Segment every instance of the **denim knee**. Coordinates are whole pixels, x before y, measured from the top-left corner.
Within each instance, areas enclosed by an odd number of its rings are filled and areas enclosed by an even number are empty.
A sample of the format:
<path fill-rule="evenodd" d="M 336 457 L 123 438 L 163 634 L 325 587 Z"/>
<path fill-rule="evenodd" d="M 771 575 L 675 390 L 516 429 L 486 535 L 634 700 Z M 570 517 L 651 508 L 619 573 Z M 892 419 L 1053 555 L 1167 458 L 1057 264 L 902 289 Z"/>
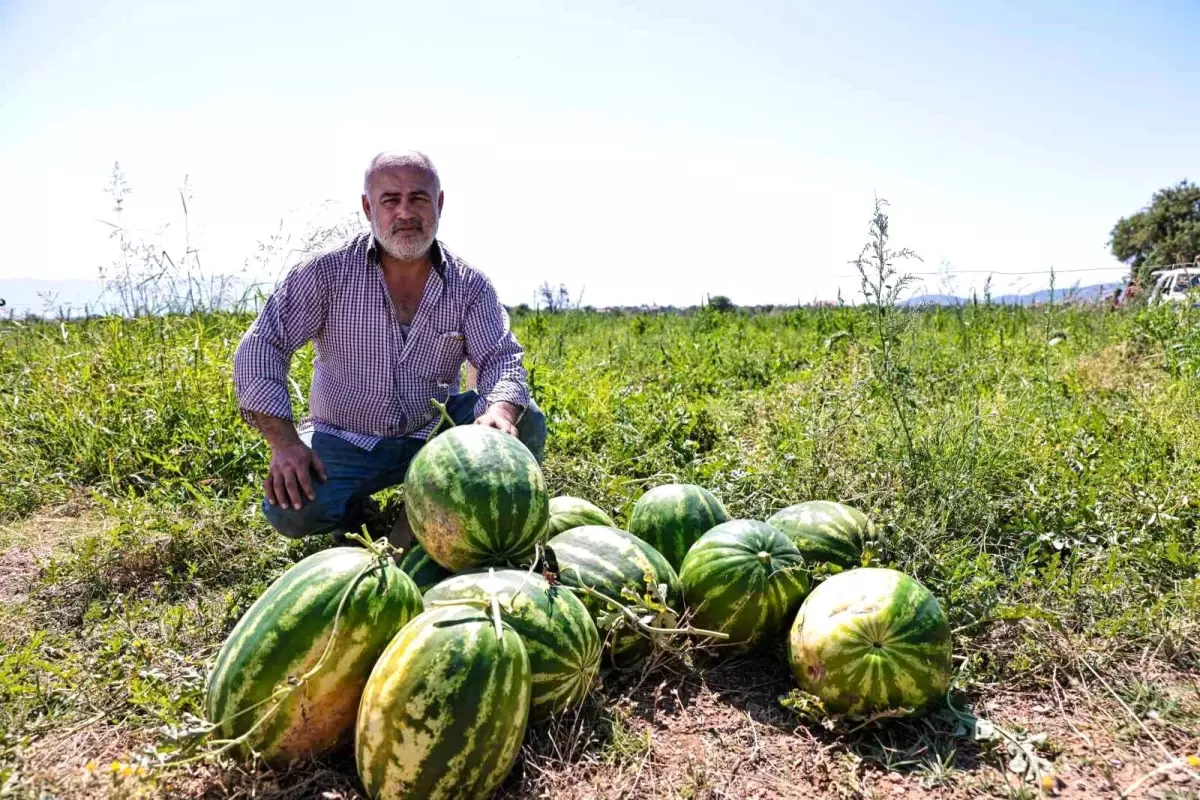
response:
<path fill-rule="evenodd" d="M 299 538 L 331 532 L 337 527 L 339 516 L 334 514 L 318 501 L 308 501 L 299 509 L 284 509 L 277 505 L 273 505 L 264 498 L 262 502 L 262 510 L 270 525 L 279 533 L 289 538 Z"/>
<path fill-rule="evenodd" d="M 517 424 L 519 439 L 531 452 L 540 464 L 542 460 L 547 433 L 545 415 L 531 398 L 529 403 Z"/>

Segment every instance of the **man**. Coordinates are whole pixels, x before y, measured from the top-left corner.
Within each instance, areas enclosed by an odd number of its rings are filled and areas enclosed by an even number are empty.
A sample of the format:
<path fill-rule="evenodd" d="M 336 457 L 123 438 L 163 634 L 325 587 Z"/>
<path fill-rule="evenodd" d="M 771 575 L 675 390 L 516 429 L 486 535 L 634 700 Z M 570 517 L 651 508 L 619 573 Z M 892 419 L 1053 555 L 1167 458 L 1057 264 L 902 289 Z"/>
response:
<path fill-rule="evenodd" d="M 407 467 L 441 419 L 431 400 L 442 401 L 456 424 L 480 424 L 519 437 L 540 461 L 545 437 L 545 419 L 529 396 L 521 349 L 490 281 L 443 246 L 436 237 L 444 199 L 437 170 L 424 154 L 384 152 L 374 157 L 365 173 L 362 207 L 372 229 L 294 268 L 279 285 L 241 341 L 234 356 L 234 384 L 243 419 L 261 431 L 272 449 L 262 508 L 272 527 L 289 538 L 359 530 L 368 496 L 403 481 Z M 316 352 L 307 419 L 298 431 L 294 425 L 287 381 L 291 355 L 310 340 Z M 457 392 L 464 358 L 477 372 L 478 391 Z M 393 538 L 398 545 L 409 544 L 402 514 Z"/>

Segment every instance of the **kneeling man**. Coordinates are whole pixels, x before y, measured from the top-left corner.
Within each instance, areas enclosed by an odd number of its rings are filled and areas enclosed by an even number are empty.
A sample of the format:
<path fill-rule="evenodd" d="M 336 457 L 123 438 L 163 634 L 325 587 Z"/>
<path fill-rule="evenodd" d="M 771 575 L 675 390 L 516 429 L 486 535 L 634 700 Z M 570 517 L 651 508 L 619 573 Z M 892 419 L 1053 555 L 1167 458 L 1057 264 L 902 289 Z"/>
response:
<path fill-rule="evenodd" d="M 368 496 L 403 481 L 407 466 L 442 419 L 430 399 L 445 403 L 455 424 L 481 424 L 518 437 L 540 461 L 545 437 L 545 419 L 530 397 L 520 347 L 490 281 L 442 245 L 436 237 L 444 197 L 436 169 L 421 153 L 382 153 L 374 158 L 366 171 L 362 204 L 372 229 L 294 268 L 279 285 L 240 342 L 234 358 L 234 384 L 242 417 L 262 432 L 272 450 L 262 509 L 273 528 L 289 537 L 358 531 Z M 307 419 L 298 431 L 294 424 L 287 377 L 293 353 L 311 340 L 316 352 Z M 477 374 L 477 390 L 458 392 L 464 359 Z M 409 536 L 401 534 L 395 543 L 407 545 Z"/>

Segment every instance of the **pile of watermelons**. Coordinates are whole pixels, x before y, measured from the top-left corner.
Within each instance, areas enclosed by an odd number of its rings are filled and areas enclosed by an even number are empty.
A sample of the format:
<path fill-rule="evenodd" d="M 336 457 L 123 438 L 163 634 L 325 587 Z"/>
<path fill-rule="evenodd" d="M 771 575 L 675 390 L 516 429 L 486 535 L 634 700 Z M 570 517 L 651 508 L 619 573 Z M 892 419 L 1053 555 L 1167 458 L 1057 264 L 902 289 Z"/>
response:
<path fill-rule="evenodd" d="M 219 653 L 207 680 L 206 713 L 224 739 L 273 763 L 318 756 L 353 741 L 359 774 L 369 795 L 378 798 L 462 798 L 487 796 L 504 780 L 516 758 L 529 722 L 547 719 L 580 703 L 596 682 L 603 658 L 617 665 L 637 664 L 660 642 L 683 632 L 709 643 L 717 656 L 779 642 L 787 626 L 788 657 L 797 683 L 834 711 L 852 714 L 923 707 L 945 694 L 951 674 L 950 632 L 938 600 L 918 581 L 894 570 L 860 567 L 881 546 L 871 522 L 856 509 L 829 501 L 800 502 L 763 521 L 730 519 L 719 499 L 698 485 L 659 485 L 639 498 L 624 530 L 595 505 L 576 497 L 549 498 L 542 471 L 518 439 L 478 426 L 462 426 L 437 436 L 418 453 L 405 479 L 405 509 L 418 541 L 397 564 L 386 547 L 363 540 L 363 547 L 336 547 L 305 558 L 277 579 L 240 620 Z"/>

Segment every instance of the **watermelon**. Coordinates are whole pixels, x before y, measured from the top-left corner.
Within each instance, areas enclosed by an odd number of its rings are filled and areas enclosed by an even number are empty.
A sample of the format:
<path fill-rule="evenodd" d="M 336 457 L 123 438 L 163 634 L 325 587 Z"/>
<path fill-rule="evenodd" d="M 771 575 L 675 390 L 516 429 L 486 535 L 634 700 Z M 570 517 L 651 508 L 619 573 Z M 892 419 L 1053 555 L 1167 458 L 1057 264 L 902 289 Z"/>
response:
<path fill-rule="evenodd" d="M 586 500 L 569 496 L 553 497 L 549 503 L 549 514 L 548 535 L 552 536 L 575 527 L 586 525 L 596 525 L 616 527 L 615 523 L 603 510 Z"/>
<path fill-rule="evenodd" d="M 541 574 L 515 569 L 490 569 L 450 577 L 426 592 L 424 599 L 428 607 L 435 607 L 436 603 L 463 599 L 488 600 L 494 595 L 499 603 L 503 619 L 521 636 L 530 660 L 532 680 L 531 720 L 541 721 L 581 702 L 596 681 L 600 665 L 601 643 L 597 629 L 587 609 L 577 597 L 565 588 L 553 586 Z"/>
<path fill-rule="evenodd" d="M 514 764 L 525 733 L 531 698 L 531 664 L 521 637 L 505 622 L 497 635 L 490 612 L 468 605 L 431 608 L 414 619 L 397 634 L 377 661 L 363 693 L 357 719 L 355 749 L 359 775 L 370 797 L 439 799 L 485 798 L 502 782 Z"/>
<path fill-rule="evenodd" d="M 584 585 L 627 606 L 635 605 L 622 591 L 627 589 L 641 599 L 649 587 L 666 584 L 666 605 L 674 610 L 680 607 L 681 590 L 677 574 L 663 556 L 642 540 L 621 529 L 603 526 L 580 526 L 552 537 L 546 545 L 556 558 L 562 583 L 571 586 Z M 613 615 L 614 607 L 595 597 L 581 593 L 580 598 L 596 619 L 607 644 L 612 661 L 620 665 L 632 663 L 651 652 L 651 642 Z M 658 627 L 673 627 L 676 621 L 673 613 L 664 612 L 652 624 Z"/>
<path fill-rule="evenodd" d="M 679 575 L 685 599 L 693 613 L 692 624 L 698 627 L 728 633 L 728 643 L 748 648 L 778 636 L 808 591 L 809 581 L 800 552 L 782 532 L 764 523 L 750 520 L 732 520 L 712 528 L 694 544 L 685 557 Z"/>
<path fill-rule="evenodd" d="M 276 579 L 241 618 L 220 650 L 206 681 L 205 711 L 223 740 L 241 736 L 269 712 L 271 716 L 249 738 L 246 745 L 270 762 L 279 763 L 326 754 L 351 739 L 359 698 L 374 664 L 393 636 L 424 608 L 418 589 L 390 558 L 383 560 L 369 550 L 339 546 L 307 556 Z M 325 652 L 343 596 L 345 601 L 330 652 L 321 669 L 277 705 L 273 701 L 248 710 L 314 667 Z"/>
<path fill-rule="evenodd" d="M 412 461 L 404 481 L 406 514 L 417 539 L 432 559 L 452 573 L 479 566 L 530 563 L 536 544 L 545 538 L 549 500 L 543 474 L 533 454 L 515 437 L 485 426 L 465 425 L 448 430 L 427 443 Z"/>
<path fill-rule="evenodd" d="M 916 579 L 892 569 L 859 568 L 833 575 L 816 587 L 801 606 L 791 630 L 789 640 L 789 661 L 800 687 L 822 699 L 828 710 L 855 715 L 873 711 L 923 708 L 945 696 L 951 676 L 951 637 L 947 619 L 936 597 Z"/>
<path fill-rule="evenodd" d="M 722 503 L 709 491 L 699 486 L 688 484 L 669 484 L 656 487 L 646 493 L 636 502 L 629 521 L 629 532 L 648 543 L 662 554 L 672 567 L 678 571 L 689 548 L 706 532 L 717 525 L 728 521 L 729 517 Z"/>
<path fill-rule="evenodd" d="M 878 551 L 880 543 L 873 523 L 860 511 L 847 505 L 831 501 L 810 501 L 787 507 L 772 516 L 766 522 L 788 534 L 809 564 L 830 563 L 846 569 L 861 565 L 864 552 L 868 548 Z"/>
<path fill-rule="evenodd" d="M 419 542 L 413 542 L 404 552 L 398 564 L 399 568 L 409 576 L 421 592 L 425 592 L 452 574 L 441 566 L 429 556 Z"/>

